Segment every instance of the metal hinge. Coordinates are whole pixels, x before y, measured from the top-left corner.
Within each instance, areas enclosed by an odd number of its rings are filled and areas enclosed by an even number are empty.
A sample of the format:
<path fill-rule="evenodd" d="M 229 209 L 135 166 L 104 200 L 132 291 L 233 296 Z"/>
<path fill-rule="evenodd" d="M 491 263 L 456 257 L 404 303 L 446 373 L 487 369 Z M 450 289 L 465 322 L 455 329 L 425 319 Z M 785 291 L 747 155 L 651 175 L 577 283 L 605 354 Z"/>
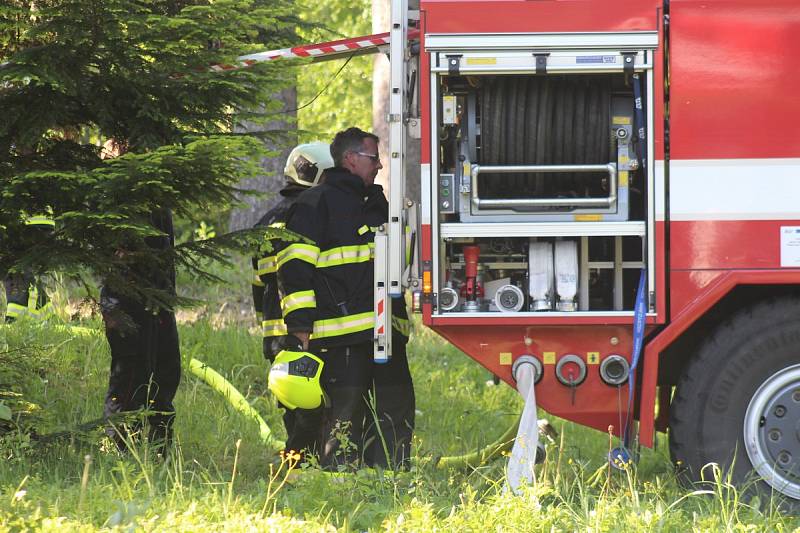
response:
<path fill-rule="evenodd" d="M 460 71 L 460 58 L 463 56 L 461 54 L 457 55 L 446 55 L 448 66 L 448 74 L 452 76 L 453 75 L 459 75 Z"/>
<path fill-rule="evenodd" d="M 637 54 L 629 52 L 622 52 L 623 60 L 623 71 L 626 79 L 634 73 L 635 59 Z"/>
<path fill-rule="evenodd" d="M 534 53 L 536 73 L 542 75 L 547 73 L 547 61 L 550 53 Z"/>

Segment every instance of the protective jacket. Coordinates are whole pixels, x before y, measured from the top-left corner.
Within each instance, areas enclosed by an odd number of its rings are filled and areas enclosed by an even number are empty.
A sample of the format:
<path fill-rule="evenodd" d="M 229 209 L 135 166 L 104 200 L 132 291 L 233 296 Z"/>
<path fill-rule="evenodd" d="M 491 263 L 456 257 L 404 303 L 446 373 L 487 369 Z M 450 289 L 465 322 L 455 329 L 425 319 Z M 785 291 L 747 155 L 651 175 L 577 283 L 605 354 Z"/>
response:
<path fill-rule="evenodd" d="M 263 350 L 265 358 L 272 360 L 279 350 L 273 341 L 287 334 L 286 325 L 283 320 L 280 303 L 277 280 L 277 267 L 276 248 L 279 241 L 271 238 L 262 249 L 268 250 L 255 256 L 252 260 L 254 271 L 252 290 L 255 311 L 260 320 L 263 338 Z M 279 192 L 283 197 L 281 201 L 269 211 L 256 223 L 255 227 L 276 228 L 284 228 L 291 207 L 299 195 L 308 188 L 294 184 L 290 184 Z"/>
<path fill-rule="evenodd" d="M 308 242 L 287 243 L 277 252 L 278 279 L 283 297 L 280 302 L 288 333 L 311 331 L 311 339 L 321 347 L 347 346 L 372 340 L 373 316 L 373 263 L 375 230 L 386 221 L 386 201 L 379 185 L 365 186 L 361 178 L 344 169 L 335 167 L 327 170 L 325 182 L 301 194 L 291 209 L 286 228 L 307 238 Z"/>

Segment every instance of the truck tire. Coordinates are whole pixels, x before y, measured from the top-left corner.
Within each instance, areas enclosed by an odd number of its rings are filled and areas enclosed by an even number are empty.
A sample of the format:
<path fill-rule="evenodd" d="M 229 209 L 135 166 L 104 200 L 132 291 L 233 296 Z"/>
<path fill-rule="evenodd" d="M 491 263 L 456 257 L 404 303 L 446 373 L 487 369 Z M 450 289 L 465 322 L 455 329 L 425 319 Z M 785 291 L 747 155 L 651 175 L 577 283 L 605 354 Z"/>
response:
<path fill-rule="evenodd" d="M 788 502 L 793 508 L 800 504 L 800 298 L 779 298 L 741 311 L 711 332 L 709 337 L 690 361 L 679 381 L 670 408 L 670 426 L 669 441 L 671 458 L 689 481 L 700 481 L 704 465 L 715 462 L 726 472 L 731 470 L 733 481 L 767 494 L 781 494 L 789 498 Z M 759 482 L 748 484 L 755 472 Z M 710 478 L 710 471 L 705 471 L 705 480 Z"/>

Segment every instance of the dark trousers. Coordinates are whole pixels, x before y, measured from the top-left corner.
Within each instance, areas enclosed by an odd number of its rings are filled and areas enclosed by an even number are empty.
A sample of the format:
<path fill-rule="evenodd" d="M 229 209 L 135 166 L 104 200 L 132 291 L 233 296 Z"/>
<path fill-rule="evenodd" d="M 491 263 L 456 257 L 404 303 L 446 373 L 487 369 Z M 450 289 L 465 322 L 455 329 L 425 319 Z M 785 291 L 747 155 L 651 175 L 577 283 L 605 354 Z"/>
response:
<path fill-rule="evenodd" d="M 410 459 L 411 441 L 414 425 L 415 401 L 413 387 L 403 343 L 396 343 L 392 360 L 386 365 L 376 365 L 373 361 L 373 347 L 372 342 L 317 351 L 325 363 L 322 376 L 323 385 L 331 404 L 324 409 L 322 428 L 323 447 L 320 459 L 321 466 L 328 468 L 343 464 L 400 468 L 407 467 Z"/>
<path fill-rule="evenodd" d="M 145 409 L 153 413 L 148 418 L 148 436 L 152 442 L 168 443 L 171 439 L 175 412 L 173 401 L 180 379 L 180 355 L 177 329 L 174 314 L 163 310 L 155 314 L 135 304 L 118 305 L 113 306 L 104 305 L 103 315 L 106 325 L 106 334 L 111 350 L 111 364 L 108 390 L 105 398 L 104 417 L 112 419 L 114 414 Z M 131 425 L 115 425 L 108 428 L 107 433 L 124 449 L 126 437 L 142 429 L 135 423 Z"/>
<path fill-rule="evenodd" d="M 322 423 L 323 412 L 322 408 L 312 410 L 300 409 L 289 409 L 281 405 L 285 409 L 283 420 L 287 435 L 285 451 L 301 452 L 304 454 L 318 455 L 322 449 L 320 428 Z"/>
<path fill-rule="evenodd" d="M 408 366 L 405 342 L 399 342 L 395 338 L 392 359 L 386 364 L 373 364 L 373 380 L 377 411 L 377 428 L 374 419 L 370 417 L 366 432 L 368 437 L 365 443 L 365 462 L 372 466 L 388 466 L 406 468 L 410 466 L 412 436 L 415 423 L 415 397 L 412 379 Z"/>

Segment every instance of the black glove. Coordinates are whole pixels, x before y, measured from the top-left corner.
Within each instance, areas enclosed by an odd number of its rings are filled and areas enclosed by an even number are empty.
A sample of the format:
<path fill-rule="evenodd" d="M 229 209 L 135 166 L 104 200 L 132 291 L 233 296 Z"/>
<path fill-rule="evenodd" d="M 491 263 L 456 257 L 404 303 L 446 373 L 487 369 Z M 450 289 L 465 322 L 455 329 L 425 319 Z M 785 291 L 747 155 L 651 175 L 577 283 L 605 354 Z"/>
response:
<path fill-rule="evenodd" d="M 264 357 L 271 362 L 273 362 L 276 355 L 282 350 L 299 351 L 303 351 L 301 341 L 296 336 L 289 334 L 290 335 L 275 337 L 268 337 L 263 339 L 263 347 Z"/>
<path fill-rule="evenodd" d="M 276 337 L 272 339 L 270 348 L 272 353 L 270 360 L 278 353 L 283 350 L 302 352 L 303 350 L 302 342 L 295 335 L 289 334 L 284 336 Z M 267 351 L 265 345 L 265 353 Z"/>

